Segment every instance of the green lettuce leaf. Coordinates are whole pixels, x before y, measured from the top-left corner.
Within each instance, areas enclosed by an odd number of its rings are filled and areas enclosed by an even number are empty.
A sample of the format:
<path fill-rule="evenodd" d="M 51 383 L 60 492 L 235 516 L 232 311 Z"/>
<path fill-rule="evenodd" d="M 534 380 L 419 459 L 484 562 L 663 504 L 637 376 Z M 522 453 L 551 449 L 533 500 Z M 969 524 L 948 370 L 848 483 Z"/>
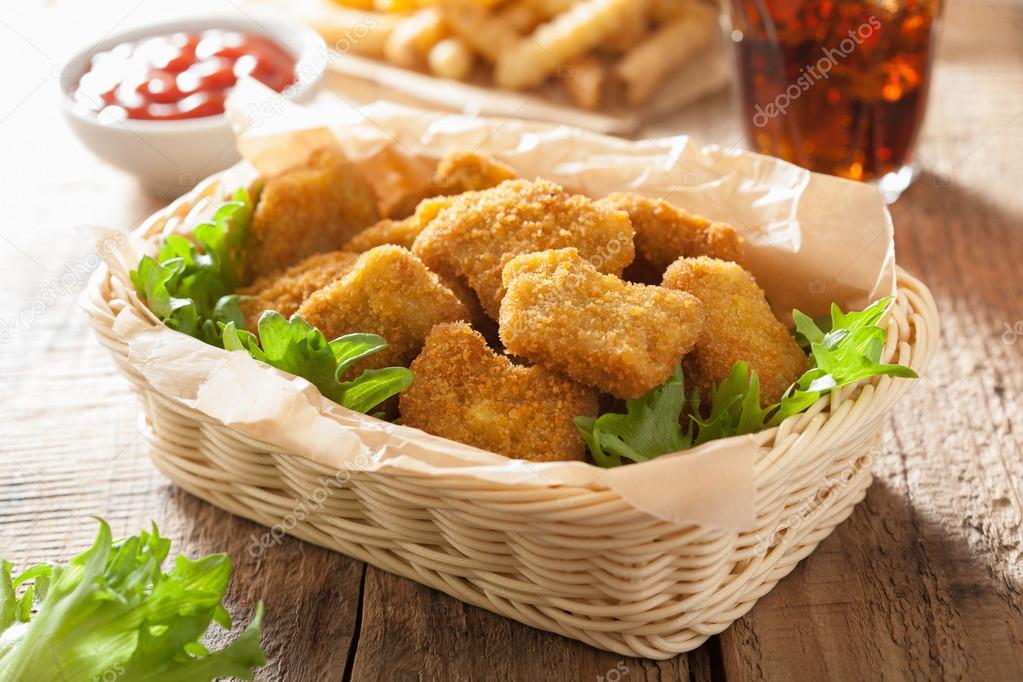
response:
<path fill-rule="evenodd" d="M 219 651 L 209 652 L 200 642 L 212 622 L 229 629 L 232 623 L 222 603 L 233 567 L 228 556 L 218 553 L 194 561 L 179 555 L 168 573 L 160 569 L 170 550 L 170 543 L 156 528 L 114 543 L 108 525 L 102 521 L 93 546 L 64 565 L 46 563 L 35 565 L 12 579 L 10 562 L 0 562 L 0 680 L 60 680 L 68 682 L 113 679 L 129 682 L 165 680 L 199 681 L 231 676 L 251 680 L 254 669 L 267 663 L 258 639 L 264 608 L 259 604 L 252 622 L 236 640 Z"/>
<path fill-rule="evenodd" d="M 224 323 L 222 335 L 224 348 L 231 351 L 240 350 L 246 351 L 256 359 L 279 369 L 304 378 L 316 386 L 324 396 L 350 409 L 365 413 L 412 384 L 413 372 L 403 367 L 391 367 L 364 371 L 355 379 L 343 380 L 345 376 L 356 362 L 386 347 L 386 341 L 378 335 L 357 333 L 345 335 L 328 342 L 323 333 L 296 315 L 287 320 L 276 311 L 267 311 L 260 318 L 258 324 L 259 335 L 243 330 L 234 322 Z"/>
<path fill-rule="evenodd" d="M 241 281 L 243 270 L 243 249 L 248 233 L 253 211 L 253 201 L 245 189 L 238 189 L 231 200 L 219 207 L 210 222 L 199 225 L 193 232 L 193 240 L 180 235 L 171 235 L 167 237 L 156 258 L 143 256 L 136 271 L 129 273 L 137 292 L 151 310 L 169 327 L 213 345 L 220 346 L 222 325 L 232 321 L 243 327 L 244 319 L 238 304 L 240 298 L 233 293 Z"/>
<path fill-rule="evenodd" d="M 588 444 L 593 460 L 600 466 L 608 467 L 620 465 L 623 457 L 637 462 L 644 461 L 665 453 L 686 449 L 691 446 L 693 435 L 692 428 L 684 429 L 679 422 L 681 414 L 692 401 L 686 399 L 681 367 L 679 365 L 671 379 L 661 386 L 654 389 L 639 399 L 626 401 L 626 414 L 606 413 L 595 419 L 591 417 L 577 417 L 574 422 Z"/>
<path fill-rule="evenodd" d="M 623 458 L 639 462 L 722 438 L 753 433 L 779 424 L 787 418 L 804 411 L 829 392 L 873 376 L 885 375 L 907 378 L 918 377 L 913 370 L 902 365 L 879 363 L 887 337 L 880 322 L 892 299 L 888 297 L 879 300 L 864 310 L 845 313 L 833 304 L 830 319 L 814 320 L 797 310 L 793 312 L 796 337 L 804 348 L 809 349 L 810 367 L 776 404 L 763 407 L 760 402 L 759 378 L 744 362 L 737 362 L 724 380 L 711 391 L 709 402 L 702 410 L 698 394 L 685 398 L 681 366 L 669 381 L 640 398 L 626 402 L 626 414 L 608 413 L 595 417 L 577 417 L 575 423 L 587 444 L 595 464 L 607 467 L 620 465 Z"/>

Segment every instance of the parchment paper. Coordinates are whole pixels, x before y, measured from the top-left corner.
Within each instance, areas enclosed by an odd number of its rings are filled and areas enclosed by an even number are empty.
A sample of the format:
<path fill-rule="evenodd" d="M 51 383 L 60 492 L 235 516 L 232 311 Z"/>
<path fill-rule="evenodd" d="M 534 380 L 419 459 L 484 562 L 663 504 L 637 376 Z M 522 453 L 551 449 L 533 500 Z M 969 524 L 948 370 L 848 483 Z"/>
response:
<path fill-rule="evenodd" d="M 227 172 L 222 185 L 226 193 L 260 174 L 273 175 L 302 162 L 312 148 L 336 144 L 364 169 L 386 206 L 425 181 L 439 158 L 454 149 L 481 149 L 516 168 L 525 177 L 542 176 L 594 197 L 623 189 L 664 198 L 687 209 L 735 225 L 748 240 L 749 265 L 780 315 L 796 307 L 812 315 L 824 313 L 833 300 L 845 308 L 860 307 L 894 291 L 894 252 L 891 221 L 881 196 L 870 186 L 812 173 L 772 158 L 713 147 L 701 148 L 687 137 L 631 142 L 557 125 L 430 113 L 381 102 L 359 109 L 326 95 L 307 108 L 297 107 L 251 80 L 239 84 L 229 101 L 229 113 L 239 133 L 239 151 L 247 161 Z M 754 527 L 756 511 L 753 465 L 766 433 L 718 441 L 642 464 L 607 470 L 582 462 L 536 463 L 515 460 L 346 410 L 321 396 L 310 383 L 259 363 L 243 352 L 230 353 L 169 330 L 128 306 L 119 314 L 114 328 L 129 345 L 129 362 L 163 393 L 253 437 L 327 466 L 365 470 L 385 469 L 420 476 L 466 477 L 501 485 L 562 485 L 614 490 L 637 509 L 661 519 L 742 530 Z M 147 245 L 133 238 L 107 259 L 109 269 L 136 301 L 126 275 Z M 189 231 L 212 207 L 204 203 L 174 230 Z"/>

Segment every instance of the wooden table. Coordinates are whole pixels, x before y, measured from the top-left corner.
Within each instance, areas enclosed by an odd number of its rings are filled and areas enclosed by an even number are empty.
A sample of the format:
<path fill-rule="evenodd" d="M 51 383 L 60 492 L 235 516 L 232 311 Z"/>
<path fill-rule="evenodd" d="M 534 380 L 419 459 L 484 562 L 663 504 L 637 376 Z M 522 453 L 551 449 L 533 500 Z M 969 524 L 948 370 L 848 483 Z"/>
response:
<path fill-rule="evenodd" d="M 943 315 L 944 343 L 929 372 L 890 421 L 871 490 L 853 516 L 735 625 L 690 654 L 658 663 L 616 656 L 506 620 L 342 556 L 289 538 L 255 561 L 244 550 L 259 526 L 227 514 L 173 487 L 150 464 L 139 428 L 138 405 L 87 327 L 75 298 L 96 259 L 76 225 L 100 224 L 128 229 L 159 205 L 127 177 L 91 158 L 59 118 L 53 74 L 62 48 L 159 8 L 157 3 L 10 5 L 0 17 L 0 56 L 7 67 L 0 102 L 0 208 L 0 380 L 4 404 L 0 424 L 0 554 L 23 564 L 83 550 L 95 533 L 94 514 L 107 518 L 116 533 L 135 532 L 153 520 L 189 556 L 226 550 L 237 563 L 229 606 L 245 619 L 256 599 L 266 600 L 268 611 L 263 640 L 271 662 L 259 675 L 263 680 L 520 679 L 936 679 L 1023 680 L 1023 362 L 1023 171 L 1023 2 L 960 0 L 949 5 L 929 116 L 919 156 L 925 173 L 894 208 L 899 263 L 931 285 Z M 688 131 L 707 141 L 734 144 L 740 139 L 726 96 L 718 96 L 655 131 Z"/>

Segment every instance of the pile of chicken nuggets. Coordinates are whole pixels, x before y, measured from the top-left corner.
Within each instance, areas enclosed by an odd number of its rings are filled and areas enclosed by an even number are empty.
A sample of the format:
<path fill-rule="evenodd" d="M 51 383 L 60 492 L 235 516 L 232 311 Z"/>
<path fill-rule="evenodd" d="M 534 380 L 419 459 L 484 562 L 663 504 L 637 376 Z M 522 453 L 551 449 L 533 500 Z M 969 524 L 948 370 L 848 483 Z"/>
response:
<path fill-rule="evenodd" d="M 784 324 L 773 314 L 763 291 L 743 265 L 744 241 L 732 226 L 690 214 L 662 200 L 622 192 L 592 199 L 546 180 L 518 178 L 510 167 L 476 152 L 456 152 L 440 160 L 430 185 L 387 217 L 381 217 L 371 184 L 338 150 L 321 149 L 304 166 L 266 180 L 253 217 L 246 256 L 248 284 L 241 290 L 248 329 L 256 332 L 258 319 L 267 310 L 301 317 L 331 338 L 355 332 L 380 334 L 388 348 L 361 361 L 350 373 L 383 366 L 411 366 L 415 381 L 399 396 L 397 415 L 405 425 L 511 457 L 538 461 L 583 460 L 586 447 L 572 420 L 578 416 L 597 416 L 599 406 L 638 398 L 667 381 L 682 362 L 686 384 L 707 396 L 740 359 L 759 374 L 762 404 L 776 401 L 807 367 L 808 359 Z"/>

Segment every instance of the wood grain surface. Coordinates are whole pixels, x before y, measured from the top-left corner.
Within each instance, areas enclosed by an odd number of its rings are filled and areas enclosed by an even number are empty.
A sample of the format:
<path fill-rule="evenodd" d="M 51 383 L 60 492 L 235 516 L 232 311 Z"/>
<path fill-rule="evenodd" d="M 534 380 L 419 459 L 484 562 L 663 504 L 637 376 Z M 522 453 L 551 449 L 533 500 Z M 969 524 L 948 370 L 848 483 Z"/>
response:
<path fill-rule="evenodd" d="M 932 679 L 1023 680 L 1023 170 L 1023 2 L 954 0 L 947 8 L 929 115 L 917 156 L 924 172 L 893 209 L 899 263 L 931 285 L 943 317 L 943 343 L 930 371 L 891 418 L 881 449 L 874 453 L 875 483 L 853 516 L 735 625 L 690 654 L 663 663 L 624 658 L 512 622 L 337 554 L 289 538 L 255 553 L 252 539 L 265 529 L 206 504 L 171 486 L 150 464 L 139 428 L 138 405 L 87 327 L 75 299 L 96 259 L 83 225 L 130 228 L 162 202 L 143 193 L 132 179 L 92 158 L 60 119 L 54 75 L 69 47 L 163 9 L 163 3 L 5 3 L 0 10 L 0 62 L 7 65 L 0 97 L 0 461 L 0 554 L 22 565 L 47 558 L 65 559 L 85 547 L 96 531 L 91 515 L 104 516 L 120 535 L 156 522 L 188 556 L 226 550 L 237 565 L 228 604 L 242 626 L 259 598 L 268 604 L 263 641 L 271 663 L 258 673 L 261 680 L 440 680 L 541 679 L 572 680 Z M 726 146 L 742 144 L 727 95 L 716 96 L 647 131 L 651 134 L 685 132 Z"/>

